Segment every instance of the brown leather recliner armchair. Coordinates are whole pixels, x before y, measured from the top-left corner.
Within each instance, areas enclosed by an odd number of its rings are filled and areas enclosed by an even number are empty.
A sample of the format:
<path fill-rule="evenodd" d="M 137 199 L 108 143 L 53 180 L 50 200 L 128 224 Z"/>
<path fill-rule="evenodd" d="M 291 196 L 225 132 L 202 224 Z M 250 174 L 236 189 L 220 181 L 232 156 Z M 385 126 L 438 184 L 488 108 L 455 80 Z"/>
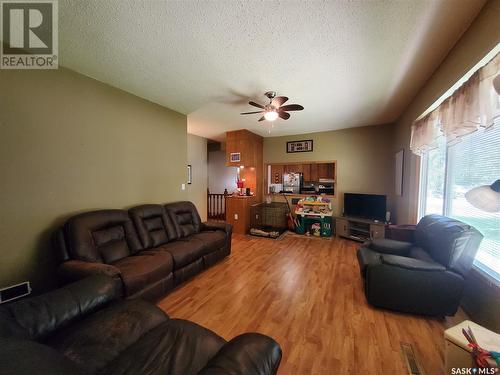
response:
<path fill-rule="evenodd" d="M 410 313 L 439 316 L 454 315 L 458 308 L 465 284 L 465 278 L 472 265 L 476 253 L 483 237 L 481 233 L 471 226 L 454 219 L 438 215 L 429 215 L 422 218 L 414 230 L 413 243 L 386 239 L 369 241 L 360 248 L 357 253 L 361 274 L 364 279 L 365 294 L 369 303 L 375 306 Z"/>
<path fill-rule="evenodd" d="M 124 295 L 131 298 L 140 297 L 150 300 L 154 300 L 164 295 L 175 286 L 194 276 L 230 254 L 232 230 L 231 225 L 224 223 L 202 223 L 195 207 L 191 202 L 177 202 L 165 205 L 153 204 L 136 206 L 127 211 L 118 209 L 93 211 L 80 214 L 70 218 L 62 228 L 57 231 L 54 237 L 54 244 L 60 257 L 59 275 L 64 283 L 74 281 L 91 275 L 102 274 L 112 277 L 122 288 Z"/>

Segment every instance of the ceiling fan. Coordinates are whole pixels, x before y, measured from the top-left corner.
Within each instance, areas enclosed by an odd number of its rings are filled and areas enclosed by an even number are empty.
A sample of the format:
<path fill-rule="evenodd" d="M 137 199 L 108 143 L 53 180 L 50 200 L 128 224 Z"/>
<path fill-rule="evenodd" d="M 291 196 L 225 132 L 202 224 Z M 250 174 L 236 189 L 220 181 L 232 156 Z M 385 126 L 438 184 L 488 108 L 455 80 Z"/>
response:
<path fill-rule="evenodd" d="M 262 113 L 265 114 L 257 121 L 264 121 L 262 120 L 272 121 L 276 120 L 278 117 L 286 120 L 290 118 L 288 111 L 299 111 L 304 109 L 304 107 L 300 105 L 296 104 L 283 105 L 290 98 L 283 96 L 276 96 L 276 91 L 269 91 L 264 94 L 270 101 L 268 105 L 263 105 L 250 101 L 249 104 L 262 109 L 261 111 L 245 112 L 240 114 L 242 115 Z"/>

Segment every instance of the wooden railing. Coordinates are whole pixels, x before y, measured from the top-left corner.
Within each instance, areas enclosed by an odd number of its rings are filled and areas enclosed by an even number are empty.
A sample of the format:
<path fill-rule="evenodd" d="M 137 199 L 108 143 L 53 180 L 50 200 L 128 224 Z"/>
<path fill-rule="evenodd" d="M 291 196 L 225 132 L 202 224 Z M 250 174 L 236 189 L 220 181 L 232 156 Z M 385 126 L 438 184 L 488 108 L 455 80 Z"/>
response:
<path fill-rule="evenodd" d="M 225 211 L 226 205 L 225 199 L 228 193 L 226 189 L 223 193 L 212 194 L 207 188 L 207 212 L 208 220 L 212 220 L 225 221 L 226 216 Z"/>

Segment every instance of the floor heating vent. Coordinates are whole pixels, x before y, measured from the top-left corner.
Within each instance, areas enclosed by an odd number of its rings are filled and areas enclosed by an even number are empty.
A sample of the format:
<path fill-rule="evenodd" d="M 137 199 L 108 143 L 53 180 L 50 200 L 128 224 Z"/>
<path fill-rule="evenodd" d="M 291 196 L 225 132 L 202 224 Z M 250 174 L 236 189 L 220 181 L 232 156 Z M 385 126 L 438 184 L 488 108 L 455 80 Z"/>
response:
<path fill-rule="evenodd" d="M 408 343 L 405 343 L 401 342 L 401 348 L 403 356 L 408 372 L 409 375 L 426 375 L 423 371 L 416 358 L 412 345 Z"/>

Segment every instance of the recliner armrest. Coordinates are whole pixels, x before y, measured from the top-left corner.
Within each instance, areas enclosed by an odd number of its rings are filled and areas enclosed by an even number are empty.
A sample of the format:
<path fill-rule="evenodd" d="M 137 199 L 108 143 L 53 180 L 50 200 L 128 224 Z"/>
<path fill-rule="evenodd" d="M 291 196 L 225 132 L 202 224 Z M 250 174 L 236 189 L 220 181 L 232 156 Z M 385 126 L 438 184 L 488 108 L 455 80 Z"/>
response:
<path fill-rule="evenodd" d="M 220 230 L 225 231 L 228 235 L 232 233 L 232 225 L 224 222 L 203 222 L 205 223 L 201 223 L 201 228 L 199 228 L 203 231 L 210 230 Z"/>
<path fill-rule="evenodd" d="M 396 255 L 404 256 L 408 254 L 413 245 L 412 243 L 406 242 L 387 239 L 374 239 L 364 243 L 363 246 L 380 253 Z"/>
<path fill-rule="evenodd" d="M 94 263 L 77 260 L 69 260 L 62 263 L 59 267 L 58 272 L 59 274 L 65 282 L 71 282 L 75 281 L 94 275 L 105 275 L 114 278 L 119 278 L 121 273 L 119 269 L 115 266 L 101 263 Z"/>
<path fill-rule="evenodd" d="M 412 258 L 394 255 L 383 254 L 381 257 L 382 263 L 392 266 L 398 267 L 411 270 L 426 271 L 446 271 L 446 268 L 439 264 L 434 262 L 432 263 Z"/>
<path fill-rule="evenodd" d="M 205 375 L 215 374 L 219 375 L 224 374 L 237 374 L 241 375 L 266 374 L 276 374 L 282 357 L 282 352 L 278 343 L 270 337 L 256 333 L 246 333 L 236 337 L 223 346 L 219 351 L 199 373 Z"/>

